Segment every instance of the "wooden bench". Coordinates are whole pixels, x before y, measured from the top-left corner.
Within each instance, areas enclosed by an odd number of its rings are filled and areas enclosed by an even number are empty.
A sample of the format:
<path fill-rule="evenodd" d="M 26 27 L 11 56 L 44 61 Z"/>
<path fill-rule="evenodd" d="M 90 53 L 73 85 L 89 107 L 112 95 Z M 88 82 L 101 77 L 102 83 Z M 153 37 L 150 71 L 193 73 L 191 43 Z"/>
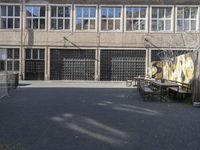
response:
<path fill-rule="evenodd" d="M 177 100 L 179 98 L 183 99 L 185 97 L 183 96 L 190 95 L 191 95 L 191 84 L 184 83 L 176 81 L 173 81 L 169 80 L 170 82 L 174 82 L 178 84 L 179 86 L 179 88 L 177 88 L 173 87 L 169 88 L 169 93 L 171 91 L 177 94 Z"/>

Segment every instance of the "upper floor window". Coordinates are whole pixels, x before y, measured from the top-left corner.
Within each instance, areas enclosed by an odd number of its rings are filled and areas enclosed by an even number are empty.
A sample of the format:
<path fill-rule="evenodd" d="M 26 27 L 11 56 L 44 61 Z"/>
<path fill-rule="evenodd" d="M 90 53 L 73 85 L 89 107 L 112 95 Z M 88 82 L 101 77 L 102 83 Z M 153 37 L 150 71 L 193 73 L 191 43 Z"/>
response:
<path fill-rule="evenodd" d="M 147 30 L 147 7 L 126 7 L 126 31 L 143 31 Z"/>
<path fill-rule="evenodd" d="M 177 7 L 177 31 L 198 31 L 198 7 Z"/>
<path fill-rule="evenodd" d="M 68 30 L 70 29 L 71 19 L 71 7 L 69 6 L 51 6 L 51 29 L 54 30 Z"/>
<path fill-rule="evenodd" d="M 151 18 L 151 31 L 172 31 L 172 7 L 152 7 Z"/>
<path fill-rule="evenodd" d="M 45 50 L 43 49 L 37 49 L 33 48 L 35 49 L 26 49 L 25 54 L 26 61 L 27 60 L 44 60 L 45 58 Z"/>
<path fill-rule="evenodd" d="M 45 29 L 45 17 L 46 15 L 45 10 L 45 6 L 26 6 L 26 28 L 29 29 Z"/>
<path fill-rule="evenodd" d="M 101 9 L 101 30 L 104 31 L 121 31 L 122 27 L 122 9 L 119 5 L 119 7 L 115 7 L 109 6 L 110 7 L 104 6 L 102 6 Z"/>
<path fill-rule="evenodd" d="M 96 6 L 77 6 L 76 9 L 76 18 L 75 22 L 76 21 L 75 25 L 76 25 L 75 29 L 78 30 L 96 30 Z"/>
<path fill-rule="evenodd" d="M 16 6 L 10 5 L 11 6 L 1 5 L 0 8 L 0 29 L 19 29 L 20 27 L 20 6 Z"/>

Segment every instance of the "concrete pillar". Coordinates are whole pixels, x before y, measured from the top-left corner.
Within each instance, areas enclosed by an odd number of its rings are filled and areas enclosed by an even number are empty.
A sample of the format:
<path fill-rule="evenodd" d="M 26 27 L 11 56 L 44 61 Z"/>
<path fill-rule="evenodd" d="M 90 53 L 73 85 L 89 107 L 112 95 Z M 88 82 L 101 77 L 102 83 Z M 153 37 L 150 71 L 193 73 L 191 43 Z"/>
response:
<path fill-rule="evenodd" d="M 45 80 L 50 80 L 50 48 L 47 47 L 45 50 Z"/>
<path fill-rule="evenodd" d="M 96 49 L 95 62 L 95 80 L 99 81 L 100 79 L 100 49 L 98 48 Z"/>

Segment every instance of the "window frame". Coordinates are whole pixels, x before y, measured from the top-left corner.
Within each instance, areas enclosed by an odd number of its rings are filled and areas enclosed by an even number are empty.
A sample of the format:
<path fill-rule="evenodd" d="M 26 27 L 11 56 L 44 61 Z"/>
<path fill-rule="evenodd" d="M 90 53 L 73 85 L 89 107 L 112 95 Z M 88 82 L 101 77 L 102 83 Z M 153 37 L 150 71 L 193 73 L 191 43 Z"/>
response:
<path fill-rule="evenodd" d="M 15 25 L 13 21 L 13 28 L 8 28 L 4 29 L 0 28 L 0 31 L 5 30 L 10 31 L 14 31 L 12 30 L 17 31 L 21 30 L 22 24 L 22 8 L 21 4 L 17 3 L 11 3 L 13 4 L 9 3 L 0 3 L 0 6 L 19 6 L 20 8 L 20 12 L 18 17 L 14 16 L 9 16 L 11 17 L 6 16 L 6 20 L 8 18 L 16 19 L 14 18 L 19 18 L 19 28 L 16 28 L 14 27 Z M 1 8 L 0 10 L 0 24 L 1 22 Z M 1 24 L 0 26 L 1 28 Z"/>
<path fill-rule="evenodd" d="M 99 22 L 98 17 L 98 5 L 92 4 L 87 5 L 89 4 L 74 4 L 74 10 L 73 17 L 74 15 L 73 19 L 74 17 L 73 24 L 74 24 L 73 27 L 73 31 L 76 32 L 97 32 L 98 31 L 97 26 L 98 28 L 98 20 Z M 91 29 L 85 30 L 77 30 L 76 27 L 76 18 L 77 20 L 76 13 L 76 7 L 95 7 L 96 9 L 95 25 L 95 30 L 89 30 Z"/>
<path fill-rule="evenodd" d="M 24 23 L 23 21 L 24 26 L 23 24 L 25 30 L 28 31 L 28 30 L 41 31 L 47 31 L 48 27 L 47 28 L 48 24 L 48 19 L 49 21 L 48 15 L 48 11 L 50 11 L 46 9 L 48 9 L 48 5 L 46 4 L 37 4 L 31 3 L 29 4 L 25 4 L 24 7 Z M 26 7 L 29 6 L 33 6 L 31 7 L 37 6 L 35 7 L 42 6 L 40 7 L 44 6 L 45 8 L 45 17 L 35 17 L 37 18 L 41 18 L 39 19 L 44 18 L 45 20 L 45 28 L 43 29 L 37 29 L 29 28 L 31 29 L 27 28 L 26 29 L 26 25 L 27 21 L 26 23 L 27 19 L 26 12 Z M 31 17 L 27 17 L 29 18 L 33 18 L 32 15 Z"/>
<path fill-rule="evenodd" d="M 46 52 L 45 54 L 46 50 L 45 48 L 35 48 L 37 47 L 31 48 L 27 47 L 25 48 L 24 49 L 24 58 L 25 60 L 44 60 L 45 62 L 46 58 Z M 26 51 L 29 49 L 31 52 L 31 58 L 29 58 L 27 59 L 26 56 Z M 40 59 L 40 50 L 44 50 L 44 59 Z M 37 50 L 37 58 L 33 58 L 33 50 Z"/>
<path fill-rule="evenodd" d="M 62 31 L 72 31 L 72 27 L 73 17 L 73 8 L 72 4 L 49 4 L 48 9 L 48 30 L 51 31 L 61 32 Z M 68 29 L 63 29 L 65 28 L 58 30 L 60 29 L 51 29 L 51 17 L 52 19 L 51 14 L 52 9 L 51 8 L 52 6 L 59 7 L 70 7 L 71 11 L 70 9 L 70 17 L 61 17 L 63 20 L 67 18 L 71 19 L 70 20 L 70 28 Z M 60 18 L 58 17 L 54 17 L 58 19 Z"/>
<path fill-rule="evenodd" d="M 149 9 L 148 5 L 125 5 L 124 12 L 124 32 L 131 32 L 138 33 L 136 32 L 142 33 L 140 32 L 144 33 L 142 32 L 147 32 L 150 30 L 148 28 L 149 24 L 148 26 L 149 22 Z M 145 26 L 145 30 L 134 30 L 128 31 L 126 26 L 127 24 L 126 20 L 127 22 L 127 14 L 126 13 L 127 7 L 133 7 L 137 8 L 146 7 L 146 19 L 145 17 L 146 22 Z M 133 18 L 132 19 L 133 21 Z"/>
<path fill-rule="evenodd" d="M 115 33 L 120 32 L 124 32 L 124 26 L 123 28 L 124 22 L 124 6 L 122 5 L 99 5 L 99 32 L 117 32 Z M 120 7 L 121 9 L 120 26 L 120 30 L 102 30 L 101 27 L 101 19 L 102 21 L 101 13 L 102 7 L 111 7 L 115 8 L 116 7 Z"/>
<path fill-rule="evenodd" d="M 176 5 L 175 8 L 175 33 L 199 33 L 200 31 L 199 32 L 200 28 L 200 24 L 199 26 L 200 20 L 200 13 L 199 15 L 200 11 L 200 6 L 198 5 Z M 177 18 L 178 8 L 181 8 L 179 7 L 183 8 L 187 7 L 190 8 L 197 7 L 198 8 L 197 15 L 197 21 L 196 19 L 197 23 L 196 29 L 197 27 L 196 31 L 190 31 L 192 30 L 188 31 L 182 30 L 183 31 L 178 31 L 177 28 L 178 16 Z M 191 18 L 189 18 L 189 21 L 191 21 Z"/>
<path fill-rule="evenodd" d="M 6 51 L 7 58 L 4 60 L 0 60 L 0 61 L 4 61 L 5 63 L 5 67 L 4 65 L 5 69 L 3 72 L 20 72 L 21 70 L 21 51 L 20 47 L 14 47 L 10 46 L 12 47 L 0 47 L 0 50 L 3 49 L 7 50 Z M 14 57 L 14 50 L 17 49 L 19 50 L 19 58 L 13 58 L 15 57 L 11 58 L 8 58 L 8 54 L 7 56 L 8 53 L 8 49 L 12 49 L 12 54 Z M 14 68 L 16 67 L 14 66 L 16 61 L 20 62 L 19 63 L 19 70 L 15 70 Z M 12 70 L 8 70 L 8 61 L 11 61 L 12 63 Z"/>
<path fill-rule="evenodd" d="M 173 33 L 174 31 L 174 5 L 150 5 L 150 9 L 149 22 L 149 31 L 152 33 Z M 167 31 L 152 31 L 152 8 L 155 8 L 153 7 L 164 8 L 172 8 L 171 17 L 171 30 Z"/>

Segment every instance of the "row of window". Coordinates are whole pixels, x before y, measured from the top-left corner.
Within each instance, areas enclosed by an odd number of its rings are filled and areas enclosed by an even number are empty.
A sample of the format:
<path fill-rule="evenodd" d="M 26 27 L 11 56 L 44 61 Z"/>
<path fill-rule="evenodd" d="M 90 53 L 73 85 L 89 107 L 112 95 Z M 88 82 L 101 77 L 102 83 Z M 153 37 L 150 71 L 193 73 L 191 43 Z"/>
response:
<path fill-rule="evenodd" d="M 151 6 L 150 15 L 148 15 L 148 6 L 126 6 L 124 10 L 122 6 L 101 6 L 99 14 L 100 26 L 100 31 L 122 31 L 123 25 L 124 25 L 126 31 L 148 31 L 148 22 L 150 21 L 150 31 L 156 31 L 169 32 L 173 31 L 174 13 L 174 6 L 161 6 L 163 7 Z M 175 10 L 176 10 L 176 31 L 190 31 L 195 32 L 199 30 L 199 6 L 177 6 Z M 75 16 L 74 22 L 76 31 L 97 31 L 97 15 L 98 11 L 96 6 L 75 6 Z M 71 6 L 50 6 L 50 30 L 70 30 L 72 23 L 72 10 Z M 33 6 L 29 5 L 25 7 L 26 13 L 25 25 L 26 29 L 46 29 L 46 20 L 47 16 L 46 11 L 46 6 Z M 20 29 L 20 6 L 6 5 L 0 5 L 0 29 Z M 151 17 L 149 21 L 147 16 Z M 123 16 L 123 11 L 125 13 Z"/>

